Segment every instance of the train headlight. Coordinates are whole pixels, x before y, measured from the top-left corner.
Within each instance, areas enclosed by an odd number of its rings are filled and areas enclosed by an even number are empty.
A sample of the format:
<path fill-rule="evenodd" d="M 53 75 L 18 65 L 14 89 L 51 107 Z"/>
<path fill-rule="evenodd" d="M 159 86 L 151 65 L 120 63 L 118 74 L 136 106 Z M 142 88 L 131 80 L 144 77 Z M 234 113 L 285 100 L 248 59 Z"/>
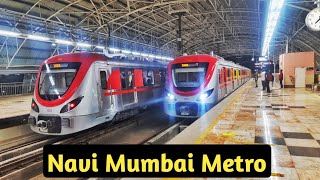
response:
<path fill-rule="evenodd" d="M 175 100 L 175 98 L 173 94 L 169 93 L 167 93 L 167 96 L 169 100 Z"/>
<path fill-rule="evenodd" d="M 35 112 L 39 112 L 39 108 L 35 101 L 32 99 L 31 107 Z"/>
<path fill-rule="evenodd" d="M 209 96 L 208 93 L 202 93 L 200 96 L 199 100 L 200 98 L 200 100 L 204 100 Z"/>
<path fill-rule="evenodd" d="M 75 99 L 67 104 L 61 109 L 60 113 L 64 113 L 69 111 L 73 109 L 80 103 L 83 98 L 83 96 L 81 97 L 79 97 Z"/>
<path fill-rule="evenodd" d="M 214 89 L 210 89 L 212 90 L 209 90 L 203 93 L 201 93 L 198 99 L 198 100 L 203 101 L 205 101 L 212 93 Z"/>

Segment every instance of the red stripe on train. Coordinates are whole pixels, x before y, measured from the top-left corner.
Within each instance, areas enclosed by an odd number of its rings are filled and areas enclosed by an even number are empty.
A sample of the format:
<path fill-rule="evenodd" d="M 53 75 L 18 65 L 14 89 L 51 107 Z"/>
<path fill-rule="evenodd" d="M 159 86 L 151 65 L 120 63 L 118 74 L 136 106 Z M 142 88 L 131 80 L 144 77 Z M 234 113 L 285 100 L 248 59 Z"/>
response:
<path fill-rule="evenodd" d="M 127 90 L 123 90 L 117 89 L 113 92 L 106 92 L 105 91 L 104 96 L 117 95 L 125 94 L 129 93 L 138 92 L 152 90 L 157 88 L 161 88 L 163 86 L 159 86 L 155 87 L 146 87 L 134 89 Z"/>

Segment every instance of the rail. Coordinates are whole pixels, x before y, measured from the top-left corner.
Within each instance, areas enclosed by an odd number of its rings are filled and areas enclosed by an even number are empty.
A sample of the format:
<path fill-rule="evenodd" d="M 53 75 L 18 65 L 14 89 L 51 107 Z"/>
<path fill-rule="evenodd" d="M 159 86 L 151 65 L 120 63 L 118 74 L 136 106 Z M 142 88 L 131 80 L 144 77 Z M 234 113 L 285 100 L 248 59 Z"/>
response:
<path fill-rule="evenodd" d="M 0 83 L 0 96 L 8 96 L 19 95 L 23 95 L 32 94 L 34 90 L 35 85 L 33 84 L 15 83 Z"/>

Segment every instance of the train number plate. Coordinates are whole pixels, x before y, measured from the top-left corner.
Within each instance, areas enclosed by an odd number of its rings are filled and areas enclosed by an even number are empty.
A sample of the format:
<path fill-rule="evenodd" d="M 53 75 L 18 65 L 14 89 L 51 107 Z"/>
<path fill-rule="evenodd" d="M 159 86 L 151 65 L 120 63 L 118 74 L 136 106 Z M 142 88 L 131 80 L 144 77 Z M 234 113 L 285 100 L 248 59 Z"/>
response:
<path fill-rule="evenodd" d="M 187 106 L 181 106 L 180 109 L 181 115 L 188 116 L 190 113 L 190 108 Z"/>

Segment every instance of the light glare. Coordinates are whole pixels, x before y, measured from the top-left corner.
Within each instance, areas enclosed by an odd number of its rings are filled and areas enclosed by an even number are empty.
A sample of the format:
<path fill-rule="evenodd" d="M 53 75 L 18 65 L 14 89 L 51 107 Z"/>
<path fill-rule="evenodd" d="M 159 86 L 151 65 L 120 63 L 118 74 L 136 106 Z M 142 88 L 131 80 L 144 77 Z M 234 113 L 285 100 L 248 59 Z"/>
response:
<path fill-rule="evenodd" d="M 275 29 L 281 12 L 282 7 L 284 3 L 284 0 L 271 0 L 270 3 L 268 14 L 267 25 L 266 24 L 265 38 L 263 43 L 262 56 L 264 56 L 267 54 L 267 50 L 269 46 L 270 42 L 272 38 L 273 33 Z"/>

